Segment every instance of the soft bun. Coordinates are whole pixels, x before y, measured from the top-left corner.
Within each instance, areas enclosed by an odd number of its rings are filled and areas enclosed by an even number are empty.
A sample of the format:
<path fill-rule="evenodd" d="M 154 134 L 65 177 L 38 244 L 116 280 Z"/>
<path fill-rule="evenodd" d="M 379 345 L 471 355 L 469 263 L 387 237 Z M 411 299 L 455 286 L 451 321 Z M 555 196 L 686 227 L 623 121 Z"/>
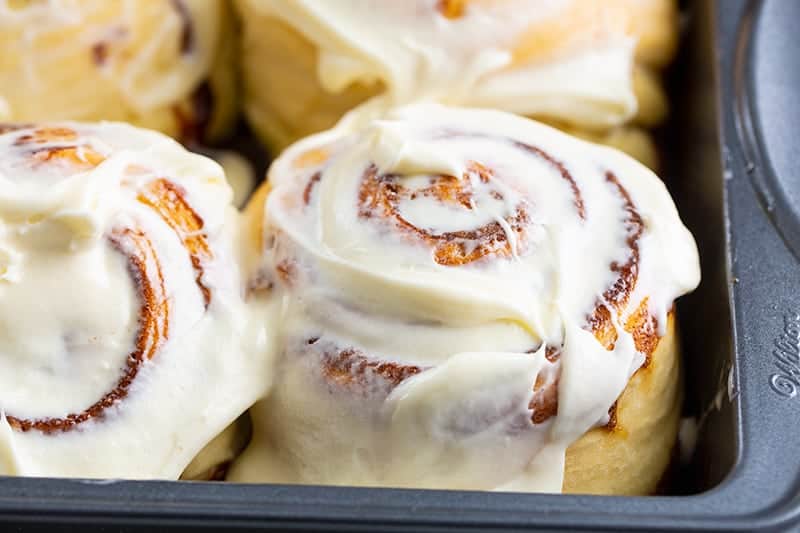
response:
<path fill-rule="evenodd" d="M 268 374 L 266 322 L 254 322 L 242 296 L 237 246 L 238 218 L 220 165 L 188 151 L 164 135 L 123 124 L 62 122 L 37 125 L 0 125 L 0 475 L 176 479 L 195 455 L 265 392 Z"/>
<path fill-rule="evenodd" d="M 0 119 L 8 121 L 97 120 L 118 120 L 161 131 L 184 141 L 208 141 L 218 139 L 231 129 L 236 115 L 235 44 L 228 5 L 224 0 L 125 1 L 121 0 L 57 0 L 50 2 L 3 2 L 0 9 Z"/>
<path fill-rule="evenodd" d="M 242 62 L 246 113 L 257 134 L 276 152 L 302 137 L 329 128 L 347 111 L 376 96 L 395 106 L 422 100 L 503 110 L 543 119 L 604 141 L 609 128 L 652 126 L 662 122 L 668 111 L 659 73 L 675 53 L 677 38 L 677 7 L 674 0 L 570 0 L 565 2 L 501 0 L 370 2 L 321 2 L 285 0 L 237 0 L 243 24 Z M 629 149 L 629 135 L 614 135 L 615 144 L 652 167 L 658 165 L 652 149 L 641 150 L 640 136 Z"/>
<path fill-rule="evenodd" d="M 680 406 L 680 371 L 674 324 L 673 301 L 699 282 L 698 253 L 663 184 L 653 173 L 622 153 L 576 139 L 542 124 L 508 113 L 421 104 L 395 110 L 378 119 L 353 113 L 335 129 L 298 142 L 272 164 L 268 181 L 245 212 L 254 260 L 245 270 L 252 292 L 282 302 L 272 321 L 279 329 L 275 383 L 270 395 L 253 408 L 254 440 L 229 473 L 233 481 L 496 490 L 644 494 L 652 491 L 666 468 L 674 443 Z"/>

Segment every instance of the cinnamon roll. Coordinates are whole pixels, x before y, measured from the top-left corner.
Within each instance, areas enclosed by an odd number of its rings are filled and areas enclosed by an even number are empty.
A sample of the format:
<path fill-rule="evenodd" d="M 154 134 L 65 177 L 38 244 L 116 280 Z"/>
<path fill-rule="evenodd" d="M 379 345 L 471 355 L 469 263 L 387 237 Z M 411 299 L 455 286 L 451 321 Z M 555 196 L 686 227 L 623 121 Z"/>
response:
<path fill-rule="evenodd" d="M 303 136 L 331 127 L 344 112 L 377 95 L 394 106 L 422 100 L 505 110 L 588 131 L 595 137 L 608 128 L 632 127 L 634 131 L 660 123 L 667 113 L 667 102 L 660 80 L 660 71 L 672 58 L 677 44 L 677 9 L 675 0 L 417 0 L 394 2 L 349 0 L 333 2 L 310 0 L 237 0 L 243 23 L 243 68 L 246 112 L 252 125 L 269 146 L 279 149 Z M 652 157 L 653 149 L 640 150 L 640 139 L 653 143 L 646 134 L 630 147 L 633 156 Z M 631 138 L 617 133 L 615 140 Z"/>
<path fill-rule="evenodd" d="M 174 0 L 152 1 L 124 0 L 0 0 L 0 119 L 20 121 L 83 120 L 119 120 L 158 130 L 185 141 L 208 141 L 217 139 L 231 129 L 236 116 L 235 44 L 228 4 L 226 0 Z"/>
<path fill-rule="evenodd" d="M 680 362 L 675 337 L 674 300 L 699 283 L 698 251 L 663 184 L 650 170 L 618 151 L 581 141 L 540 123 L 504 112 L 421 104 L 399 109 L 358 129 L 343 126 L 296 143 L 271 165 L 268 184 L 246 209 L 253 256 L 248 275 L 250 291 L 280 299 L 274 389 L 252 409 L 254 439 L 228 475 L 234 481 L 494 490 L 642 494 L 652 492 L 669 462 L 680 414 Z"/>
<path fill-rule="evenodd" d="M 264 393 L 267 369 L 264 321 L 253 321 L 242 297 L 236 241 L 238 218 L 221 168 L 213 161 L 191 153 L 163 135 L 119 123 L 60 123 L 36 125 L 0 125 L 0 475 L 176 479 L 199 451 Z"/>

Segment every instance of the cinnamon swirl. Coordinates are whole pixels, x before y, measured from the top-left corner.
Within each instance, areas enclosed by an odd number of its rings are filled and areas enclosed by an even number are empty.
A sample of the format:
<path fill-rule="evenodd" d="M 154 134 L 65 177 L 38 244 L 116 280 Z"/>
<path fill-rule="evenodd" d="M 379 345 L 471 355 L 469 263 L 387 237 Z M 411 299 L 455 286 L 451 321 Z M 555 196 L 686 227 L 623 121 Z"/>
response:
<path fill-rule="evenodd" d="M 544 119 L 588 132 L 601 141 L 606 128 L 632 128 L 634 132 L 659 123 L 667 113 L 666 99 L 660 80 L 660 71 L 673 57 L 677 40 L 677 9 L 675 0 L 414 0 L 399 2 L 348 0 L 333 2 L 310 0 L 237 0 L 243 23 L 243 66 L 246 112 L 257 133 L 276 150 L 303 136 L 331 127 L 342 114 L 375 95 L 395 106 L 422 100 L 499 109 Z M 619 142 L 632 136 L 616 134 L 613 140 L 649 165 L 655 165 L 650 137 L 640 133 L 631 145 Z M 642 137 L 649 145 L 641 150 Z"/>
<path fill-rule="evenodd" d="M 0 474 L 11 475 L 176 479 L 197 452 L 264 393 L 266 370 L 264 324 L 252 321 L 241 294 L 235 235 L 239 223 L 221 167 L 207 158 L 189 153 L 166 136 L 117 123 L 61 123 L 37 125 L 0 125 Z"/>
<path fill-rule="evenodd" d="M 16 1 L 0 0 L 0 119 L 20 121 L 83 120 L 119 120 L 158 130 L 185 141 L 204 141 L 217 139 L 231 128 L 236 115 L 235 46 L 228 4 L 222 0 L 174 0 L 152 1 L 122 0 L 34 0 Z"/>
<path fill-rule="evenodd" d="M 238 481 L 497 490 L 642 494 L 653 491 L 669 460 L 680 414 L 679 359 L 675 341 L 673 301 L 700 281 L 696 243 L 681 222 L 664 185 L 652 172 L 620 152 L 581 141 L 544 125 L 507 113 L 419 104 L 397 110 L 364 126 L 348 123 L 295 144 L 273 163 L 266 185 L 246 210 L 254 255 L 248 276 L 252 293 L 280 297 L 278 353 L 273 391 L 253 408 L 254 440 L 232 469 L 229 479 Z"/>

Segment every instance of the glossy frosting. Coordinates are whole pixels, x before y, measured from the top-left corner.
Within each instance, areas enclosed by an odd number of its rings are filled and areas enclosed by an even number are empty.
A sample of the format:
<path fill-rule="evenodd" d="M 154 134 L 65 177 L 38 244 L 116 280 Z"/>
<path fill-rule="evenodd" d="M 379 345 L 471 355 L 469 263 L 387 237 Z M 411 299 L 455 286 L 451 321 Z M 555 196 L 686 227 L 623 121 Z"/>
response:
<path fill-rule="evenodd" d="M 635 113 L 637 104 L 632 85 L 632 77 L 636 39 L 631 28 L 636 11 L 620 1 L 600 2 L 593 0 L 412 0 L 388 3 L 381 0 L 344 0 L 327 3 L 313 0 L 240 0 L 244 11 L 271 15 L 295 28 L 318 48 L 317 72 L 320 83 L 328 92 L 341 92 L 354 83 L 368 84 L 379 83 L 387 88 L 383 96 L 396 105 L 427 99 L 445 103 L 493 108 L 598 128 L 620 124 Z"/>
<path fill-rule="evenodd" d="M 608 422 L 610 408 L 662 336 L 675 298 L 693 289 L 700 280 L 697 250 L 661 180 L 646 168 L 620 152 L 585 142 L 538 123 L 506 113 L 418 103 L 372 121 L 360 111 L 344 119 L 336 129 L 300 141 L 275 161 L 269 173 L 271 188 L 265 204 L 254 202 L 248 214 L 263 231 L 248 275 L 254 290 L 277 295 L 280 355 L 273 392 L 254 408 L 255 439 L 229 475 L 231 480 L 513 490 L 558 492 L 561 488 L 565 449 L 588 430 Z"/>
<path fill-rule="evenodd" d="M 218 164 L 189 152 L 165 136 L 118 123 L 83 124 L 66 122 L 35 126 L 0 126 L 0 475 L 148 478 L 176 479 L 195 454 L 266 391 L 266 323 L 250 320 L 242 295 L 236 247 L 237 214 L 231 203 L 232 193 Z"/>

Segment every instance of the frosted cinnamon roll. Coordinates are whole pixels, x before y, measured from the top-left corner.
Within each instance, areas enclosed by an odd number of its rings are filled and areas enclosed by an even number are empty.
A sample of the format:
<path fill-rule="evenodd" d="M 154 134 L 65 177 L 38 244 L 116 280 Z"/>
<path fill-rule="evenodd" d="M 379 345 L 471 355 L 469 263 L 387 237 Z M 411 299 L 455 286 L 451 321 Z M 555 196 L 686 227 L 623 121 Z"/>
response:
<path fill-rule="evenodd" d="M 237 212 L 230 204 L 232 193 L 218 164 L 189 152 L 166 136 L 119 123 L 64 123 L 0 126 L 0 474 L 7 475 L 176 479 L 195 455 L 264 393 L 267 373 L 265 324 L 251 320 L 242 295 L 236 246 Z"/>
<path fill-rule="evenodd" d="M 277 362 L 272 392 L 252 410 L 255 438 L 229 474 L 234 481 L 496 490 L 644 494 L 653 490 L 669 461 L 680 415 L 679 360 L 675 339 L 674 300 L 699 282 L 698 252 L 661 181 L 645 167 L 618 151 L 590 144 L 533 121 L 508 113 L 422 105 L 399 109 L 359 130 L 335 129 L 292 145 L 271 167 L 268 186 L 263 187 L 246 211 L 255 254 L 248 279 L 253 293 L 269 293 L 281 300 Z"/>
<path fill-rule="evenodd" d="M 160 1 L 108 0 L 0 0 L 0 119 L 20 121 L 79 120 L 119 120 L 158 130 L 185 141 L 210 141 L 230 130 L 236 114 L 235 47 L 228 4 L 223 0 L 166 0 Z"/>
<path fill-rule="evenodd" d="M 668 112 L 659 72 L 674 54 L 677 40 L 677 9 L 675 0 L 414 0 L 399 2 L 345 0 L 333 2 L 310 0 L 237 0 L 243 23 L 243 66 L 246 112 L 257 133 L 276 150 L 303 136 L 331 127 L 342 114 L 376 94 L 396 105 L 422 100 L 498 109 L 553 121 L 592 132 L 629 124 L 633 128 L 658 124 Z M 642 153 L 635 144 L 630 150 L 637 156 Z"/>

